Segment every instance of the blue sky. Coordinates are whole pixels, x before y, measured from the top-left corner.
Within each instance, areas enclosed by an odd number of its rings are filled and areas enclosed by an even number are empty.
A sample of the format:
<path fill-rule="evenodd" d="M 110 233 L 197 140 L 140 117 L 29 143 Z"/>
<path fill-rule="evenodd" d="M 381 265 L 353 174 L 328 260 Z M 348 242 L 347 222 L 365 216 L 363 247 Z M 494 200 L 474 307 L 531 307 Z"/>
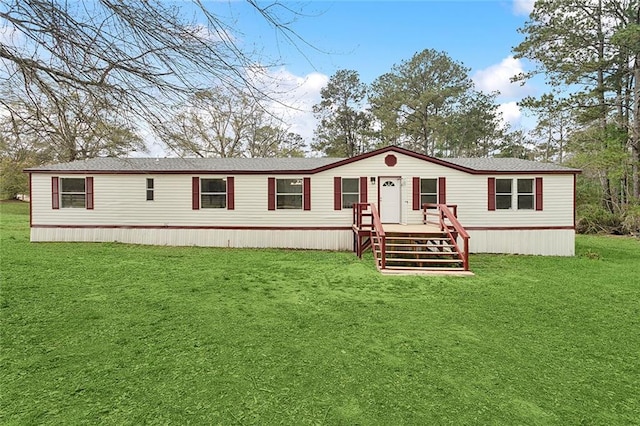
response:
<path fill-rule="evenodd" d="M 320 91 L 335 72 L 341 69 L 356 70 L 363 82 L 369 84 L 392 68 L 425 49 L 444 51 L 454 60 L 465 64 L 477 89 L 487 92 L 499 90 L 502 94 L 498 98 L 505 122 L 516 128 L 530 129 L 535 121 L 523 115 L 516 103 L 526 95 L 540 95 L 545 88 L 540 78 L 523 85 L 509 83 L 513 75 L 531 69 L 531 64 L 513 58 L 512 48 L 524 39 L 517 30 L 524 25 L 535 0 L 439 0 L 387 1 L 367 0 L 328 1 L 256 0 L 263 8 L 275 2 L 274 12 L 286 21 L 291 20 L 289 27 L 300 39 L 293 44 L 275 30 L 245 0 L 201 0 L 206 7 L 230 26 L 230 38 L 245 51 L 257 51 L 256 66 L 267 72 L 270 87 L 277 83 L 277 101 L 269 106 L 275 114 L 282 116 L 290 131 L 298 133 L 308 142 L 312 141 L 316 121 L 312 113 L 312 106 L 320 101 Z M 190 0 L 165 0 L 182 9 L 188 19 L 192 17 L 195 24 L 204 22 L 199 11 Z M 0 39 L 11 41 L 13 33 L 0 26 Z M 151 154 L 158 155 L 164 151 L 159 143 L 151 142 Z M 286 8 L 299 11 L 300 15 L 283 12 Z M 254 70 L 248 70 L 248 76 L 256 77 Z"/>
<path fill-rule="evenodd" d="M 512 58 L 512 48 L 522 41 L 522 36 L 516 30 L 524 24 L 533 5 L 533 0 L 373 1 L 308 1 L 304 3 L 280 0 L 284 6 L 303 13 L 295 18 L 290 27 L 305 41 L 294 46 L 266 24 L 264 20 L 244 1 L 205 1 L 208 7 L 225 16 L 233 23 L 235 41 L 244 48 L 259 51 L 264 64 L 276 64 L 268 71 L 288 93 L 280 99 L 296 108 L 288 111 L 280 106 L 274 106 L 275 111 L 284 115 L 292 129 L 310 141 L 316 124 L 310 111 L 312 106 L 320 100 L 319 91 L 338 69 L 357 70 L 363 82 L 370 83 L 382 74 L 390 71 L 393 65 L 409 59 L 416 53 L 429 48 L 446 52 L 451 58 L 466 65 L 477 89 L 488 91 L 498 90 L 503 94 L 498 98 L 505 120 L 515 128 L 529 128 L 533 120 L 524 117 L 515 103 L 524 96 L 539 94 L 543 88 L 541 83 L 533 82 L 522 87 L 509 82 L 510 77 L 530 67 L 528 62 Z"/>
<path fill-rule="evenodd" d="M 239 27 L 246 35 L 246 41 L 257 40 L 264 41 L 267 52 L 281 55 L 281 59 L 290 71 L 298 75 L 307 73 L 313 70 L 326 74 L 331 74 L 341 68 L 358 70 L 364 82 L 369 82 L 390 69 L 392 65 L 408 59 L 417 52 L 430 48 L 448 52 L 450 56 L 475 70 L 487 68 L 511 54 L 511 48 L 522 40 L 516 29 L 525 22 L 526 16 L 514 10 L 515 4 L 512 0 L 472 1 L 362 1 L 310 2 L 300 8 L 310 16 L 299 18 L 292 26 L 302 38 L 323 52 L 305 49 L 311 63 L 305 61 L 299 53 L 287 47 L 285 42 L 277 42 L 270 31 L 255 17 L 246 22 L 238 21 Z M 230 3 L 232 9 L 243 9 L 244 4 Z M 293 7 L 298 4 L 291 2 L 284 2 Z M 251 19 L 251 14 L 243 15 Z"/>

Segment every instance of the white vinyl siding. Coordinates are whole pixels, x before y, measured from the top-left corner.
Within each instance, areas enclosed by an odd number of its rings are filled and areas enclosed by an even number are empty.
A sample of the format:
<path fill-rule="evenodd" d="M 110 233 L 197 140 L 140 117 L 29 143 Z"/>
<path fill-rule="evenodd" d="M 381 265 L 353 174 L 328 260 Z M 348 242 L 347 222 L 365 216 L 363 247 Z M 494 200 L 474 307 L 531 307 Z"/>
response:
<path fill-rule="evenodd" d="M 231 247 L 238 248 L 285 248 L 350 251 L 353 247 L 353 234 L 351 230 L 257 230 L 211 229 L 168 229 L 100 228 L 32 228 L 31 233 L 31 242 L 57 241 L 108 242 L 118 241 L 123 243 L 157 245 L 186 246 Z"/>

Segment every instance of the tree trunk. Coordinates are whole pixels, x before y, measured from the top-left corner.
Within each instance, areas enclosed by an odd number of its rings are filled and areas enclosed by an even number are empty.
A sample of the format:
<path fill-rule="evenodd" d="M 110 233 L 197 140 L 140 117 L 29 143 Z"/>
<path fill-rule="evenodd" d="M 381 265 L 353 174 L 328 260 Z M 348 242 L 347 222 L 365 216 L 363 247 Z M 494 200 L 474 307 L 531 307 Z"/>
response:
<path fill-rule="evenodd" d="M 636 54 L 634 65 L 634 97 L 633 128 L 631 133 L 632 169 L 632 194 L 635 199 L 640 199 L 640 179 L 639 174 L 640 152 L 640 68 L 640 54 Z"/>

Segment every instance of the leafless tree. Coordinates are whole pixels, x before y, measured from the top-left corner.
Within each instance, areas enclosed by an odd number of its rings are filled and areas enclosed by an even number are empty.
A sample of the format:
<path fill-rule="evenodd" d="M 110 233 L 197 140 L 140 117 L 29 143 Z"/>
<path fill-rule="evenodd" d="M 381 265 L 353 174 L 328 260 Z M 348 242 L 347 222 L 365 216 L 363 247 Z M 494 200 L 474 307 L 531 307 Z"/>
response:
<path fill-rule="evenodd" d="M 87 102 L 116 105 L 122 117 L 134 122 L 142 119 L 152 124 L 161 123 L 165 106 L 205 88 L 216 86 L 241 87 L 248 93 L 254 94 L 260 91 L 246 69 L 258 70 L 252 52 L 243 51 L 236 40 L 232 25 L 206 7 L 202 1 L 194 0 L 178 5 L 160 0 L 103 0 L 70 2 L 59 0 L 5 0 L 0 5 L 0 105 L 10 112 L 17 104 L 28 103 L 36 110 L 42 107 L 40 99 L 61 99 L 74 92 Z M 247 0 L 250 6 L 287 40 L 295 44 L 301 41 L 289 26 L 298 13 L 279 1 L 268 4 Z M 187 19 L 184 6 L 190 4 L 194 9 L 194 18 Z"/>
<path fill-rule="evenodd" d="M 263 108 L 260 102 L 253 96 L 241 90 L 226 90 L 219 87 L 199 92 L 178 108 L 174 116 L 166 118 L 160 129 L 163 139 L 174 151 L 185 156 L 212 157 L 260 157 L 287 156 L 302 156 L 303 138 L 288 131 L 279 120 Z"/>

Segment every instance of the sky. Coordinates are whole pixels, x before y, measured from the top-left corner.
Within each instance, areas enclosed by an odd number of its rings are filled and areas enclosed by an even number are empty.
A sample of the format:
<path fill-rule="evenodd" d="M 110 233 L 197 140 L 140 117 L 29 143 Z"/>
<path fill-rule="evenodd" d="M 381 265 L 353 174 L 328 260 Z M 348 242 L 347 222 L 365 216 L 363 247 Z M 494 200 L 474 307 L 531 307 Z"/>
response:
<path fill-rule="evenodd" d="M 526 60 L 514 59 L 512 49 L 524 39 L 517 29 L 524 26 L 535 0 L 414 0 L 408 1 L 346 0 L 330 1 L 256 0 L 261 7 L 276 4 L 269 9 L 286 22 L 291 32 L 284 34 L 271 26 L 246 0 L 200 0 L 205 7 L 230 25 L 229 37 L 243 50 L 256 53 L 255 59 L 257 67 L 263 67 L 278 88 L 277 101 L 269 107 L 290 126 L 290 131 L 298 133 L 310 144 L 317 123 L 312 112 L 312 106 L 320 101 L 320 91 L 337 71 L 343 69 L 357 71 L 362 82 L 368 84 L 425 49 L 443 51 L 451 58 L 467 67 L 476 89 L 487 92 L 498 91 L 502 94 L 497 98 L 504 120 L 514 129 L 530 129 L 534 124 L 534 119 L 525 115 L 515 103 L 528 95 L 541 95 L 545 89 L 543 80 L 532 80 L 523 86 L 509 81 L 512 76 L 532 68 Z M 165 0 L 182 9 L 188 19 L 204 23 L 201 13 L 191 0 Z M 167 155 L 159 143 L 149 140 L 151 156 Z M 0 37 L 11 38 L 11 34 L 4 34 L 0 27 Z M 286 39 L 288 33 L 294 41 Z"/>
<path fill-rule="evenodd" d="M 522 42 L 523 36 L 516 31 L 525 24 L 534 0 L 443 0 L 384 1 L 368 0 L 295 2 L 286 0 L 280 0 L 281 5 L 301 13 L 279 15 L 290 18 L 295 44 L 288 41 L 285 36 L 266 24 L 265 20 L 245 1 L 204 1 L 206 6 L 232 23 L 234 41 L 243 48 L 258 53 L 262 65 L 269 65 L 268 72 L 285 92 L 278 99 L 296 109 L 288 109 L 280 105 L 273 106 L 274 111 L 283 115 L 293 131 L 301 135 L 310 143 L 316 123 L 310 108 L 320 101 L 320 91 L 334 73 L 341 69 L 358 71 L 362 82 L 369 84 L 401 62 L 410 60 L 413 55 L 425 49 L 433 49 L 446 52 L 451 58 L 470 69 L 469 74 L 477 89 L 488 92 L 498 90 L 502 94 L 497 98 L 504 118 L 513 128 L 530 128 L 532 123 L 515 104 L 526 95 L 538 95 L 542 93 L 544 83 L 530 82 L 523 86 L 509 82 L 512 76 L 532 67 L 526 60 L 513 59 L 512 48 Z"/>

